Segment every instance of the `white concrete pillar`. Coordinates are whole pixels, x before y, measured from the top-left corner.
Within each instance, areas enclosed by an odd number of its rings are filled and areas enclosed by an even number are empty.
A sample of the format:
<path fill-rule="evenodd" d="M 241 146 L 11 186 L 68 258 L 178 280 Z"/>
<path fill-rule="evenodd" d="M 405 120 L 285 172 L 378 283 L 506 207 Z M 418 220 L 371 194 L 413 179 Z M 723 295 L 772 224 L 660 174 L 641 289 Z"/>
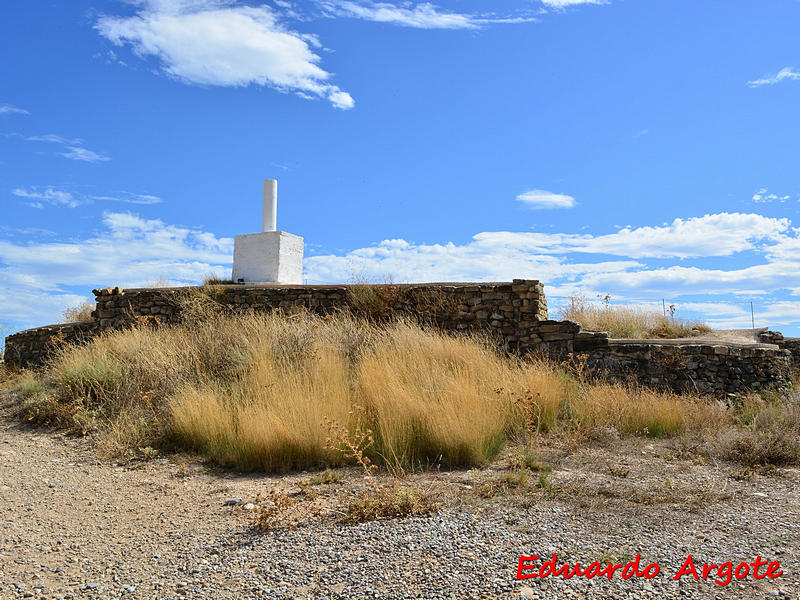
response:
<path fill-rule="evenodd" d="M 263 181 L 262 232 L 235 236 L 232 279 L 237 283 L 269 283 L 302 285 L 303 281 L 303 264 L 304 242 L 302 237 L 277 230 L 277 179 L 267 179 Z"/>
<path fill-rule="evenodd" d="M 268 232 L 277 230 L 277 180 L 273 179 L 265 179 L 263 183 L 263 202 L 262 225 L 262 231 Z"/>

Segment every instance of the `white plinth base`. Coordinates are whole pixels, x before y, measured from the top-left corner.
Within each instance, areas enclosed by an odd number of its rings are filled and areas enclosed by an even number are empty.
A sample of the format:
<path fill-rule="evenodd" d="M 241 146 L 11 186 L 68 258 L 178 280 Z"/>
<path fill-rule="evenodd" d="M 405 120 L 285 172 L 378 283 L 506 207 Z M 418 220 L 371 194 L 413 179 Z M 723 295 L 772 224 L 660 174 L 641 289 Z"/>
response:
<path fill-rule="evenodd" d="M 235 236 L 233 271 L 233 282 L 260 283 L 303 284 L 302 264 L 304 247 L 303 238 L 283 231 L 268 231 L 268 232 L 240 235 Z"/>

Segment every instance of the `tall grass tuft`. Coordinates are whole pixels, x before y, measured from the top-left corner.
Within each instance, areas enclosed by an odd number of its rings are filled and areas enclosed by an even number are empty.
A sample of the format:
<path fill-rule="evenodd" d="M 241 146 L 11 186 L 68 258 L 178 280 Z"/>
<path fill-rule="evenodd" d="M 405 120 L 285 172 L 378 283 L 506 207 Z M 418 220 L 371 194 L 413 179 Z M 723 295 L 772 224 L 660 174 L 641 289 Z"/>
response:
<path fill-rule="evenodd" d="M 673 317 L 668 317 L 658 311 L 637 306 L 610 304 L 607 298 L 604 302 L 593 302 L 582 296 L 575 296 L 568 299 L 568 304 L 560 310 L 562 318 L 578 322 L 584 329 L 608 332 L 611 338 L 674 338 L 691 336 L 693 330 L 703 333 L 712 331 L 706 324 Z"/>
<path fill-rule="evenodd" d="M 341 458 L 324 446 L 327 438 L 326 418 L 348 423 L 352 407 L 347 354 L 341 346 L 320 343 L 311 346 L 307 352 L 288 357 L 266 344 L 254 347 L 250 364 L 228 385 L 212 384 L 201 387 L 185 386 L 172 396 L 170 403 L 175 433 L 181 440 L 213 457 L 221 463 L 249 470 L 281 471 L 342 463 Z"/>
<path fill-rule="evenodd" d="M 670 393 L 656 391 L 645 388 L 627 386 L 622 384 L 598 383 L 585 386 L 579 399 L 571 403 L 572 419 L 583 428 L 587 429 L 599 426 L 614 427 L 621 433 L 636 434 L 644 434 L 656 437 L 665 437 L 675 435 L 684 430 L 690 400 Z"/>
<path fill-rule="evenodd" d="M 375 436 L 375 450 L 383 461 L 405 467 L 423 465 L 427 462 L 438 462 L 446 466 L 460 466 L 486 463 L 497 454 L 503 445 L 510 422 L 510 404 L 507 399 L 496 397 L 492 390 L 510 375 L 512 369 L 485 342 L 447 336 L 406 323 L 400 323 L 381 330 L 372 348 L 361 357 L 356 372 L 358 394 L 372 423 Z"/>
<path fill-rule="evenodd" d="M 744 398 L 735 409 L 737 420 L 740 427 L 726 431 L 721 437 L 721 445 L 723 457 L 750 465 L 769 465 L 780 466 L 800 463 L 800 406 L 796 402 L 787 404 L 773 398 L 766 399 L 758 394 L 750 394 Z"/>
<path fill-rule="evenodd" d="M 93 301 L 87 300 L 78 305 L 69 307 L 64 310 L 61 315 L 61 323 L 68 323 L 83 322 L 92 320 L 92 316 L 91 314 L 95 309 L 95 302 Z"/>

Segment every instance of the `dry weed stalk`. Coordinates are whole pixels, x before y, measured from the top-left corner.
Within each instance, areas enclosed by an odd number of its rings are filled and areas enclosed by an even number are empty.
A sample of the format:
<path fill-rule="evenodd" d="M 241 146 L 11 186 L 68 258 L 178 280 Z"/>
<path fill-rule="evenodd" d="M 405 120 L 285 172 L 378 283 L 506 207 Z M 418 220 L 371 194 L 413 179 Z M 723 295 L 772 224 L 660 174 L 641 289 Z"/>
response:
<path fill-rule="evenodd" d="M 364 474 L 373 486 L 375 485 L 374 473 L 379 469 L 366 454 L 367 450 L 374 445 L 374 436 L 372 430 L 362 427 L 360 419 L 356 418 L 356 424 L 352 433 L 334 419 L 323 417 L 330 435 L 325 442 L 325 448 L 341 453 L 347 458 L 355 461 L 362 469 Z M 356 405 L 349 411 L 349 415 L 364 415 L 364 408 Z"/>
<path fill-rule="evenodd" d="M 570 373 L 579 381 L 586 381 L 586 368 L 589 357 L 589 354 L 575 354 L 571 352 L 567 355 L 567 359 L 560 363 L 565 370 Z"/>
<path fill-rule="evenodd" d="M 525 389 L 520 395 L 516 395 L 513 391 L 509 392 L 514 404 L 520 407 L 523 413 L 526 423 L 526 435 L 529 441 L 532 436 L 541 431 L 543 420 L 543 411 L 541 403 L 542 396 L 540 392 L 533 392 L 529 389 Z M 505 390 L 499 388 L 494 392 L 500 396 Z"/>
<path fill-rule="evenodd" d="M 359 419 L 352 433 L 332 419 L 325 418 L 331 436 L 327 442 L 329 448 L 343 453 L 346 457 L 355 461 L 362 469 L 370 488 L 370 492 L 361 492 L 356 499 L 349 503 L 342 514 L 342 521 L 348 523 L 357 523 L 406 516 L 422 515 L 437 511 L 440 505 L 431 489 L 423 490 L 413 487 L 400 485 L 395 475 L 390 485 L 381 484 L 375 476 L 378 468 L 365 453 L 374 443 L 374 436 L 370 429 L 362 427 Z M 364 415 L 363 407 L 355 406 L 352 412 Z"/>
<path fill-rule="evenodd" d="M 314 490 L 309 489 L 309 482 L 298 482 L 300 493 L 297 497 L 290 496 L 282 485 L 274 485 L 269 491 L 267 502 L 259 492 L 253 502 L 256 506 L 255 513 L 255 525 L 262 532 L 275 530 L 280 528 L 293 529 L 320 515 L 320 507 L 317 501 L 318 495 Z"/>
<path fill-rule="evenodd" d="M 269 504 L 257 506 L 255 518 L 256 525 L 261 532 L 272 531 L 282 526 L 289 529 L 297 527 L 301 519 L 297 512 L 292 513 L 292 508 L 297 504 L 297 500 L 289 497 L 283 489 L 276 486 L 269 490 Z M 261 504 L 262 499 L 259 493 L 256 499 L 257 504 Z"/>

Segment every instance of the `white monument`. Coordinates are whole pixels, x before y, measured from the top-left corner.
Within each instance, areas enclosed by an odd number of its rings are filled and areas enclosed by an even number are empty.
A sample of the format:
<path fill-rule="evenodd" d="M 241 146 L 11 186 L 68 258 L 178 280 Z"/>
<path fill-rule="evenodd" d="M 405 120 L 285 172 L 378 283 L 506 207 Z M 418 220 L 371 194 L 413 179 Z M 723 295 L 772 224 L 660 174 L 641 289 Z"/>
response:
<path fill-rule="evenodd" d="M 266 179 L 263 186 L 263 203 L 262 232 L 235 236 L 233 271 L 232 280 L 236 283 L 261 283 L 302 284 L 302 266 L 304 246 L 303 237 L 276 230 L 277 213 L 277 180 Z"/>

